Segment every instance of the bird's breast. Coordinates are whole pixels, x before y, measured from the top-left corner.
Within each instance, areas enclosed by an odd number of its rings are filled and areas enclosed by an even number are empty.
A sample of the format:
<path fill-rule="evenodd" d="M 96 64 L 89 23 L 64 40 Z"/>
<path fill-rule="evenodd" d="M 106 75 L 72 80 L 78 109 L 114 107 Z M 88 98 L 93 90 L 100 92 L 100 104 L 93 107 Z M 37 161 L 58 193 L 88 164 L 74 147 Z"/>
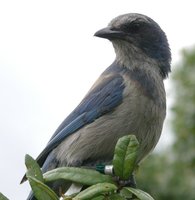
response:
<path fill-rule="evenodd" d="M 136 135 L 140 143 L 140 152 L 138 157 L 138 161 L 142 160 L 156 145 L 160 137 L 163 125 L 164 120 L 166 115 L 166 100 L 164 86 L 162 78 L 157 74 L 155 72 L 147 71 L 136 69 L 136 70 L 123 74 L 125 85 L 126 85 L 123 96 L 124 96 L 124 100 L 121 110 L 124 110 L 129 107 L 130 110 L 126 109 L 124 116 L 130 120 L 126 123 L 131 133 Z"/>

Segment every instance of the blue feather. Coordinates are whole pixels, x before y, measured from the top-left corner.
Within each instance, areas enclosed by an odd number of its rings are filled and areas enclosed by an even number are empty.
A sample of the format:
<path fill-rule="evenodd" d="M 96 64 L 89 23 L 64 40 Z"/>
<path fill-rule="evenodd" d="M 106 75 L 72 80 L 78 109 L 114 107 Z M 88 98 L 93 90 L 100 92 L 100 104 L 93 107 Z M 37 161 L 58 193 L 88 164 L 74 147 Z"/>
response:
<path fill-rule="evenodd" d="M 100 78 L 101 82 L 92 89 L 76 108 L 62 123 L 56 131 L 50 140 L 46 147 L 37 158 L 38 163 L 42 166 L 49 153 L 57 146 L 67 137 L 86 125 L 91 123 L 103 115 L 111 111 L 122 102 L 122 96 L 125 85 L 124 87 L 123 77 L 120 74 L 112 69 L 117 67 L 114 63 L 109 67 L 109 69 L 104 72 Z"/>

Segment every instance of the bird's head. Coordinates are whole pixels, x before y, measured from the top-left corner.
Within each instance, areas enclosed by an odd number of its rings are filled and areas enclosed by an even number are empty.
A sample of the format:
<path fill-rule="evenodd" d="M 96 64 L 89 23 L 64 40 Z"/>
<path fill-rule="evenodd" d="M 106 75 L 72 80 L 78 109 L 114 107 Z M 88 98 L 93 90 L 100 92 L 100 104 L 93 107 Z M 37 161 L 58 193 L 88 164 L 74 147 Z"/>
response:
<path fill-rule="evenodd" d="M 164 79 L 170 71 L 171 54 L 167 38 L 165 34 L 160 27 L 155 21 L 148 17 L 141 14 L 131 13 L 122 15 L 121 15 L 113 19 L 106 28 L 100 30 L 95 33 L 95 36 L 108 39 L 112 42 L 116 52 L 116 58 L 123 64 L 128 63 L 127 60 L 132 64 L 133 63 L 132 59 L 142 60 L 143 58 L 152 61 L 152 60 L 158 64 L 160 73 Z"/>

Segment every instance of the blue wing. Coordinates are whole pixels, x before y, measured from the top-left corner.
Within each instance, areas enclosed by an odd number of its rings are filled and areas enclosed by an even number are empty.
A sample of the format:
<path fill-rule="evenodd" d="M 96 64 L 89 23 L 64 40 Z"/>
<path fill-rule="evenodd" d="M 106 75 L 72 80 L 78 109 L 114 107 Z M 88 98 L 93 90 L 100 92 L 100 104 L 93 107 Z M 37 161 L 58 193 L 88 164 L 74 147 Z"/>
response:
<path fill-rule="evenodd" d="M 91 123 L 98 118 L 107 113 L 111 111 L 122 102 L 122 94 L 125 86 L 124 85 L 123 79 L 121 75 L 115 71 L 115 74 L 112 65 L 102 75 L 98 80 L 97 83 L 86 96 L 82 101 L 76 108 L 62 123 L 56 131 L 45 148 L 38 157 L 37 161 L 41 167 L 42 166 L 49 153 L 57 146 L 68 136 L 84 126 Z"/>

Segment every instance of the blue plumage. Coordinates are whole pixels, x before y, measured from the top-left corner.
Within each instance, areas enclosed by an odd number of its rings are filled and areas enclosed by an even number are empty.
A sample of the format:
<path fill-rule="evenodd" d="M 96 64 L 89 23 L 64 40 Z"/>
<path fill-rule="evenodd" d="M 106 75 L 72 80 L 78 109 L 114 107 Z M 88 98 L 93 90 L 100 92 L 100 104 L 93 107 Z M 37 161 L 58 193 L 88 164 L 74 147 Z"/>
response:
<path fill-rule="evenodd" d="M 37 158 L 37 162 L 42 166 L 50 151 L 60 144 L 65 138 L 72 134 L 79 129 L 88 124 L 92 122 L 103 115 L 111 111 L 118 105 L 122 102 L 122 96 L 124 88 L 123 78 L 120 74 L 115 72 L 110 74 L 112 68 L 116 68 L 116 64 L 114 62 L 109 68 L 110 70 L 105 71 L 102 75 L 102 77 L 105 77 L 102 82 L 94 87 L 86 96 L 74 111 L 64 120 L 60 126 L 56 131 L 50 140 L 46 147 Z"/>

